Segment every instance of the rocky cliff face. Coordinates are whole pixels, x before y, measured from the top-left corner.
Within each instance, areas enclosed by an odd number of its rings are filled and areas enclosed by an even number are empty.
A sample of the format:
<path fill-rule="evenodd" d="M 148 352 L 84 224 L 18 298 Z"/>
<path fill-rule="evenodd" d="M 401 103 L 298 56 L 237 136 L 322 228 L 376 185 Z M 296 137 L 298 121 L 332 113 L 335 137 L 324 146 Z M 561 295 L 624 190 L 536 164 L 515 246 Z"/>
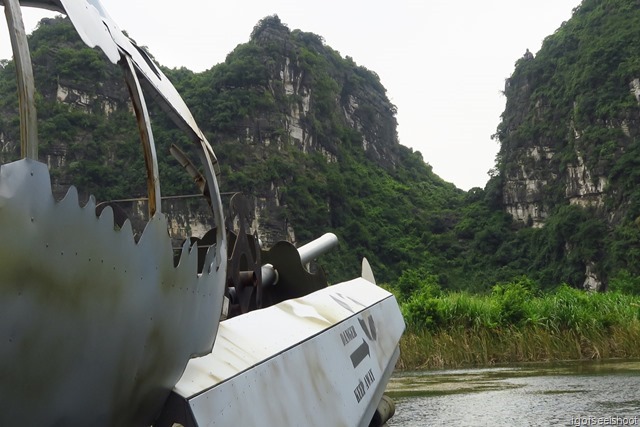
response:
<path fill-rule="evenodd" d="M 272 121 L 266 125 L 272 129 L 284 129 L 286 133 L 275 137 L 277 144 L 293 144 L 304 153 L 316 152 L 322 154 L 328 162 L 335 162 L 340 140 L 338 135 L 331 135 L 327 130 L 338 125 L 342 125 L 356 132 L 361 137 L 361 149 L 373 158 L 392 167 L 398 161 L 394 149 L 398 144 L 396 130 L 395 109 L 386 96 L 386 92 L 375 73 L 358 66 L 349 58 L 343 59 L 336 51 L 325 45 L 321 37 L 298 30 L 290 31 L 276 15 L 261 20 L 254 29 L 249 43 L 255 46 L 267 64 L 265 68 L 267 83 L 265 89 L 269 91 L 274 100 L 284 100 L 284 116 Z M 323 113 L 337 114 L 334 123 L 314 123 L 314 120 L 327 120 Z M 254 121 L 253 131 L 260 129 Z M 249 135 L 253 129 L 247 129 Z"/>
<path fill-rule="evenodd" d="M 339 236 L 342 245 L 322 259 L 331 280 L 345 280 L 358 274 L 362 256 L 367 256 L 379 280 L 395 280 L 405 268 L 418 268 L 429 257 L 429 264 L 446 266 L 443 276 L 469 277 L 466 273 L 453 272 L 450 253 L 440 247 L 448 242 L 460 211 L 464 193 L 435 175 L 419 154 L 397 143 L 395 111 L 377 75 L 328 47 L 318 35 L 289 29 L 275 15 L 258 22 L 247 43 L 237 46 L 225 61 L 200 74 L 183 68 L 163 70 L 184 98 L 215 151 L 221 167 L 221 189 L 225 194 L 222 202 L 228 206 L 231 193 L 241 192 L 250 197 L 249 221 L 266 247 L 281 239 L 302 244 L 330 230 Z M 38 112 L 40 133 L 39 158 L 51 167 L 55 196 L 62 198 L 70 184 L 78 188 L 81 200 L 93 194 L 98 202 L 115 201 L 130 217 L 134 230 L 144 227 L 146 186 L 146 175 L 137 130 L 120 69 L 106 62 L 99 51 L 84 46 L 67 20 L 58 18 L 43 21 L 29 39 L 38 94 Z M 190 150 L 192 144 L 161 110 L 151 107 L 150 113 L 158 157 L 162 197 L 197 193 L 192 181 L 168 153 L 171 144 L 176 144 L 192 159 L 198 158 Z M 9 162 L 19 157 L 14 64 L 9 60 L 0 64 L 0 162 Z M 199 236 L 209 227 L 207 211 L 188 199 L 164 199 L 162 211 L 168 215 L 173 237 Z M 426 247 L 439 240 L 439 248 Z"/>
<path fill-rule="evenodd" d="M 576 125 L 575 119 L 571 114 L 552 123 L 545 123 L 549 116 L 550 106 L 543 104 L 543 100 L 537 98 L 527 79 L 515 73 L 514 77 L 507 79 L 505 90 L 507 101 L 505 116 L 512 114 L 508 129 L 503 129 L 500 159 L 502 166 L 504 208 L 515 220 L 527 226 L 542 227 L 554 208 L 563 203 L 589 208 L 603 208 L 609 177 L 609 171 L 605 161 L 600 159 L 596 162 L 587 163 L 585 157 L 593 155 L 592 141 L 584 141 L 584 131 Z M 620 131 L 622 137 L 630 138 L 629 121 L 622 121 L 617 127 L 613 124 L 606 126 L 613 132 Z M 620 141 L 616 149 L 618 155 L 629 142 Z M 525 57 L 520 61 L 534 61 L 534 57 Z"/>
<path fill-rule="evenodd" d="M 553 126 L 553 131 L 546 134 L 542 132 L 527 139 L 517 140 L 523 136 L 504 137 L 501 151 L 502 175 L 504 179 L 503 190 L 504 209 L 517 221 L 532 227 L 542 227 L 552 210 L 559 205 L 566 203 L 602 211 L 608 196 L 618 192 L 615 186 L 609 186 L 615 162 L 625 153 L 625 149 L 634 145 L 640 129 L 637 117 L 640 112 L 640 97 L 637 93 L 636 86 L 640 80 L 635 79 L 629 83 L 629 98 L 634 97 L 638 108 L 630 108 L 621 119 L 587 124 L 586 129 L 577 125 L 572 115 L 553 123 L 538 122 L 540 126 Z M 508 79 L 505 92 L 508 96 L 506 113 L 518 103 L 532 103 L 532 95 L 521 81 Z M 623 203 L 605 208 L 610 221 L 618 221 L 624 216 L 627 206 Z M 594 128 L 604 128 L 607 133 L 614 136 L 608 141 L 593 141 Z M 534 112 L 528 115 L 529 119 L 542 116 L 539 111 L 540 101 L 534 103 Z M 512 122 L 514 133 L 531 124 Z M 553 139 L 559 128 L 565 136 Z"/>
<path fill-rule="evenodd" d="M 639 211 L 636 200 L 637 174 L 635 170 L 640 131 L 640 81 L 637 67 L 633 66 L 640 57 L 640 32 L 636 27 L 640 14 L 629 2 L 615 0 L 601 1 L 585 0 L 574 12 L 573 17 L 547 38 L 535 58 L 529 53 L 517 61 L 514 72 L 505 85 L 506 106 L 496 136 L 501 143 L 498 165 L 502 186 L 503 208 L 518 222 L 526 226 L 541 228 L 565 206 L 581 207 L 603 221 L 612 233 L 619 227 L 637 219 Z M 598 288 L 602 286 L 602 263 L 595 259 L 581 259 L 585 272 L 585 287 Z"/>
<path fill-rule="evenodd" d="M 197 80 L 199 93 L 182 93 L 193 106 L 202 128 L 208 133 L 224 168 L 222 179 L 223 191 L 248 193 L 251 201 L 251 221 L 266 246 L 283 239 L 294 242 L 298 241 L 287 197 L 299 178 L 287 163 L 298 162 L 306 170 L 325 167 L 315 161 L 317 155 L 325 165 L 335 165 L 348 149 L 357 148 L 374 162 L 392 170 L 398 163 L 398 146 L 394 105 L 390 103 L 377 76 L 327 47 L 319 36 L 287 28 L 276 15 L 264 19 L 255 27 L 249 42 L 233 51 L 225 62 L 200 75 L 167 72 L 179 87 L 187 78 Z M 41 96 L 40 115 L 40 155 L 53 171 L 54 192 L 59 199 L 63 197 L 69 185 L 77 185 L 82 198 L 94 193 L 99 201 L 144 196 L 143 172 L 132 110 L 120 71 L 103 60 L 99 51 L 84 48 L 66 19 L 44 20 L 31 39 L 37 88 Z M 176 200 L 164 203 L 176 235 L 206 229 L 206 210 L 195 209 L 188 202 Z M 19 135 L 10 123 L 3 122 L 0 151 L 3 162 L 17 158 Z M 152 109 L 158 151 L 162 156 L 171 138 L 165 137 L 169 122 Z M 118 191 L 109 191 L 106 185 L 116 183 L 110 176 L 126 163 L 127 170 L 136 169 L 139 175 L 130 179 L 130 185 L 118 185 Z M 122 203 L 135 223 L 141 223 L 146 211 L 142 203 Z M 50 53 L 40 47 L 48 40 L 59 41 L 59 48 Z M 87 169 L 85 159 L 104 156 Z M 329 199 L 323 201 L 327 212 L 332 209 Z M 164 190 L 163 195 L 173 195 L 175 190 Z M 91 73 L 77 72 L 86 67 Z M 140 159 L 131 164 L 129 157 Z M 70 69 L 70 59 L 76 69 Z M 13 104 L 4 110 L 12 111 Z"/>
<path fill-rule="evenodd" d="M 290 196 L 305 179 L 325 168 L 339 168 L 338 163 L 350 151 L 357 150 L 374 163 L 393 171 L 398 163 L 399 147 L 396 130 L 395 107 L 389 102 L 384 88 L 375 74 L 357 65 L 349 58 L 344 58 L 325 44 L 317 35 L 287 28 L 277 16 L 270 16 L 259 22 L 252 32 L 250 41 L 230 54 L 225 62 L 204 73 L 202 82 L 213 90 L 208 95 L 214 99 L 211 116 L 204 126 L 212 132 L 214 145 L 223 165 L 223 190 L 228 191 L 243 191 L 252 195 L 254 223 L 260 231 L 263 242 L 270 244 L 282 239 L 297 242 Z M 265 175 L 265 181 L 248 183 L 238 178 L 249 172 Z M 227 101 L 233 97 L 246 98 L 246 108 L 238 109 Z M 328 214 L 332 209 L 331 200 L 320 200 Z"/>

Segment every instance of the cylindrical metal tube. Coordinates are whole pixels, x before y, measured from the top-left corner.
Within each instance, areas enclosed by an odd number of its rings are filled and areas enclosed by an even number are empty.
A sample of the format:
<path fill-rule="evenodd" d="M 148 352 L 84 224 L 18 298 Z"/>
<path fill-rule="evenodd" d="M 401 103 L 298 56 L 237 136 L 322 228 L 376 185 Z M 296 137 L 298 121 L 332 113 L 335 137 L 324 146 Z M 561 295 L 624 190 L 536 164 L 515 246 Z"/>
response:
<path fill-rule="evenodd" d="M 371 421 L 370 426 L 374 427 L 383 427 L 387 425 L 386 422 L 392 418 L 395 413 L 395 404 L 392 399 L 387 396 L 388 395 L 383 395 Z"/>
<path fill-rule="evenodd" d="M 302 263 L 304 265 L 335 247 L 338 243 L 338 239 L 336 235 L 332 233 L 327 233 L 322 236 L 297 249 Z M 275 285 L 278 281 L 278 271 L 270 264 L 264 264 L 261 269 L 263 285 Z"/>
<path fill-rule="evenodd" d="M 38 126 L 35 99 L 35 88 L 32 63 L 19 0 L 7 0 L 3 1 L 14 58 L 16 70 L 19 105 L 21 149 L 21 157 L 38 160 Z"/>
<path fill-rule="evenodd" d="M 327 233 L 322 236 L 302 246 L 298 250 L 303 265 L 306 264 L 314 259 L 330 250 L 338 244 L 338 239 L 336 235 L 332 233 Z"/>
<path fill-rule="evenodd" d="M 273 285 L 277 283 L 278 279 L 278 274 L 276 269 L 270 264 L 266 264 L 261 267 L 262 281 L 263 285 Z"/>

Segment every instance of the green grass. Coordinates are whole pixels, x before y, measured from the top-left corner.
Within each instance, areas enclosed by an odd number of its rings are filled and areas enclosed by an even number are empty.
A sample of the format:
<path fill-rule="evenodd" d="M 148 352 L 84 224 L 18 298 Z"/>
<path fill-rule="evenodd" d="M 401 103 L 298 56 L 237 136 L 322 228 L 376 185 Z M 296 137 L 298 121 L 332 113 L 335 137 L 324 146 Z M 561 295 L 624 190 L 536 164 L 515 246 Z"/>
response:
<path fill-rule="evenodd" d="M 640 352 L 640 297 L 618 293 L 589 293 L 564 286 L 551 293 L 540 294 L 521 283 L 496 286 L 490 295 L 474 295 L 462 292 L 437 294 L 431 292 L 414 294 L 401 304 L 408 328 L 400 343 L 401 353 L 398 369 L 416 369 L 473 366 L 520 362 L 623 358 L 639 358 Z"/>

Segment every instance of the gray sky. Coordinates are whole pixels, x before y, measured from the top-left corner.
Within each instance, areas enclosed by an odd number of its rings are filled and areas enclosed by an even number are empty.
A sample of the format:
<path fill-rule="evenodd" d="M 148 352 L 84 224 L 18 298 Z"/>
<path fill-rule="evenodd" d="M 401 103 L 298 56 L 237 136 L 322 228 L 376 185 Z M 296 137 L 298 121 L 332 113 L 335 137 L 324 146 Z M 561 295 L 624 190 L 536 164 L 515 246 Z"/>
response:
<path fill-rule="evenodd" d="M 324 38 L 327 45 L 378 74 L 392 102 L 397 106 L 400 143 L 420 152 L 437 175 L 461 188 L 484 187 L 488 179 L 487 172 L 493 167 L 498 144 L 489 137 L 495 132 L 506 100 L 501 94 L 505 79 L 512 73 L 515 61 L 522 56 L 527 48 L 534 53 L 539 50 L 542 40 L 570 18 L 572 9 L 581 4 L 579 0 L 412 0 L 330 0 L 309 2 L 304 0 L 240 0 L 221 2 L 206 0 L 101 0 L 115 22 L 141 45 L 146 45 L 161 64 L 171 67 L 184 66 L 194 71 L 203 71 L 224 60 L 227 54 L 239 44 L 247 42 L 254 25 L 265 16 L 277 14 L 288 27 L 318 34 Z M 30 10 L 25 13 L 25 23 L 29 32 L 42 14 Z M 6 29 L 2 28 L 1 59 L 11 56 Z"/>

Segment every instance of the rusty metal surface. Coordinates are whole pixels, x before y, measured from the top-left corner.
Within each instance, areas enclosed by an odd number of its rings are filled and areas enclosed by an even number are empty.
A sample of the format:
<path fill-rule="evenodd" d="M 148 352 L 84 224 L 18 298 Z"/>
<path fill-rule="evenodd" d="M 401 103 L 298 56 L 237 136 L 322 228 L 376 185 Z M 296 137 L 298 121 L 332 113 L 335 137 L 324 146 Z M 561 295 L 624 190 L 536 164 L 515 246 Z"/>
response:
<path fill-rule="evenodd" d="M 67 14 L 84 42 L 91 47 L 99 47 L 113 64 L 117 64 L 125 55 L 131 58 L 137 71 L 142 76 L 141 83 L 152 92 L 152 96 L 168 113 L 180 127 L 190 134 L 193 141 L 200 143 L 210 159 L 210 163 L 215 169 L 215 175 L 219 175 L 219 171 L 216 157 L 209 143 L 197 124 L 190 111 L 177 91 L 171 83 L 145 52 L 132 42 L 122 31 L 109 15 L 99 0 L 21 0 L 20 5 L 47 9 Z M 0 0 L 0 5 L 5 5 L 5 0 Z"/>
<path fill-rule="evenodd" d="M 147 175 L 147 186 L 149 217 L 152 217 L 156 212 L 160 212 L 161 195 L 160 188 L 158 163 L 154 140 L 148 110 L 140 84 L 130 57 L 125 57 L 121 66 L 124 69 L 125 79 L 136 116 L 145 163 L 145 167 Z"/>
<path fill-rule="evenodd" d="M 274 425 L 345 426 L 367 426 L 377 406 L 399 354 L 397 345 L 405 326 L 394 296 L 362 278 L 326 288 L 299 299 L 286 301 L 274 306 L 221 322 L 212 354 L 190 361 L 174 392 L 192 412 L 198 426 Z M 166 408 L 169 413 L 176 408 Z"/>
<path fill-rule="evenodd" d="M 216 240 L 220 242 L 226 238 L 223 228 L 224 218 L 218 185 L 219 169 L 215 153 L 196 123 L 188 108 L 172 84 L 144 51 L 134 44 L 119 28 L 111 18 L 98 0 L 30 0 L 20 4 L 60 11 L 68 15 L 81 38 L 88 45 L 92 47 L 98 46 L 106 55 L 111 62 L 121 64 L 127 76 L 138 119 L 148 172 L 148 184 L 151 214 L 159 208 L 160 193 L 157 178 L 157 169 L 154 165 L 155 150 L 148 116 L 144 112 L 144 98 L 141 90 L 141 86 L 149 90 L 151 96 L 188 135 L 200 149 L 200 158 L 206 183 L 203 193 L 208 200 L 217 224 L 221 224 Z M 29 131 L 29 135 L 35 135 L 35 108 L 33 100 L 27 98 L 25 104 L 33 114 L 23 114 L 25 120 L 21 120 L 21 126 Z M 28 59 L 28 50 L 26 44 L 26 36 L 12 41 L 15 50 L 26 50 L 27 56 L 21 55 L 22 60 Z M 29 144 L 29 157 L 37 159 L 37 140 Z M 19 73 L 19 80 L 28 81 L 30 66 Z M 6 9 L 14 8 L 16 0 L 7 0 Z M 13 38 L 19 32 L 20 28 L 13 28 L 10 32 Z M 20 16 L 19 12 L 7 14 L 13 16 Z M 20 40 L 24 41 L 23 46 L 19 49 Z M 0 0 L 0 4 L 5 4 L 4 0 Z M 13 21 L 9 21 L 10 28 Z"/>
<path fill-rule="evenodd" d="M 185 246 L 175 267 L 165 217 L 159 213 L 150 220 L 139 242 L 135 243 L 128 220 L 121 229 L 114 229 L 113 215 L 109 206 L 96 218 L 94 200 L 80 208 L 74 187 L 61 202 L 54 202 L 46 165 L 26 159 L 0 167 L 0 394 L 0 425 L 51 425 L 149 425 L 192 355 L 207 353 L 213 344 L 220 316 L 224 283 L 224 269 L 215 269 L 216 257 L 226 257 L 226 247 L 215 247 L 207 253 L 203 275 L 197 275 L 197 252 Z"/>
<path fill-rule="evenodd" d="M 140 84 L 150 92 L 150 97 L 161 106 L 181 129 L 188 133 L 192 141 L 201 147 L 202 164 L 205 170 L 205 176 L 208 186 L 208 193 L 213 200 L 214 213 L 222 225 L 222 210 L 217 201 L 220 197 L 217 182 L 219 175 L 217 159 L 212 148 L 183 100 L 173 85 L 146 53 L 128 38 L 111 18 L 98 0 L 59 0 L 84 42 L 91 47 L 98 46 L 113 63 L 121 63 L 122 58 L 127 58 L 140 76 Z"/>
<path fill-rule="evenodd" d="M 37 115 L 35 105 L 35 94 L 34 79 L 29 48 L 18 0 L 4 0 L 5 11 L 12 47 L 17 76 L 18 95 L 19 101 L 20 122 L 21 158 L 27 157 L 38 160 L 38 153 Z"/>
<path fill-rule="evenodd" d="M 122 54 L 131 57 L 138 72 L 142 74 L 150 89 L 154 92 L 153 96 L 163 107 L 168 109 L 183 128 L 187 129 L 199 140 L 206 141 L 204 135 L 197 125 L 188 108 L 174 87 L 162 72 L 143 51 L 126 36 L 112 19 L 98 0 L 88 0 L 84 1 L 72 0 L 60 0 L 66 12 L 83 40 L 87 45 L 100 47 L 114 64 L 119 62 Z"/>
<path fill-rule="evenodd" d="M 228 260 L 227 283 L 230 293 L 232 311 L 231 315 L 245 313 L 251 310 L 262 308 L 262 286 L 261 253 L 257 232 L 250 233 L 248 200 L 240 194 L 234 194 L 230 200 L 229 213 L 227 217 L 228 241 L 230 253 Z M 232 231 L 234 222 L 237 224 L 237 232 Z"/>

